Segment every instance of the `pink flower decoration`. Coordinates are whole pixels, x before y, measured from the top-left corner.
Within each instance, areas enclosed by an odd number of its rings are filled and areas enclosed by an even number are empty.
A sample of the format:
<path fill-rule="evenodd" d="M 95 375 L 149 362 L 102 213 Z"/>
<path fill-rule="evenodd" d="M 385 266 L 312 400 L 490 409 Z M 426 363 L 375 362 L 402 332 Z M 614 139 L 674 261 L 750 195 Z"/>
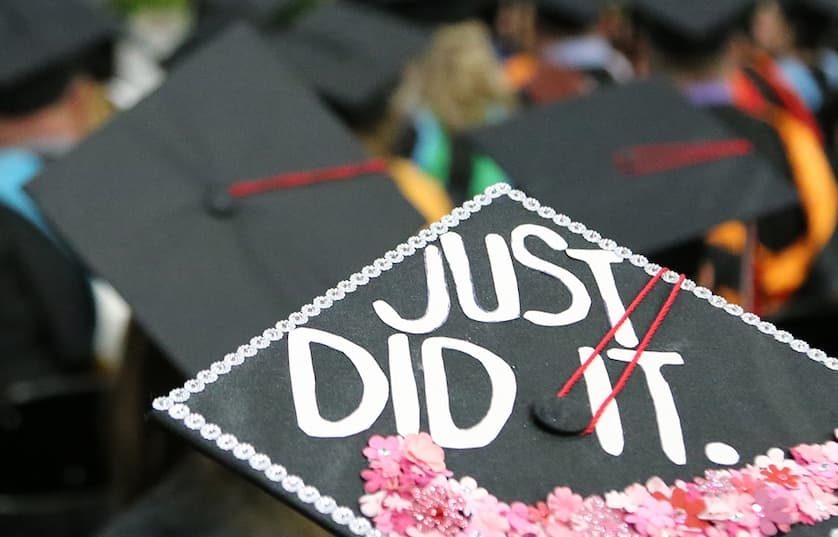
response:
<path fill-rule="evenodd" d="M 380 514 L 382 509 L 382 503 L 386 494 L 386 491 L 381 491 L 374 494 L 370 494 L 360 497 L 360 509 L 362 514 L 369 518 L 373 518 Z"/>
<path fill-rule="evenodd" d="M 641 535 L 657 535 L 661 530 L 674 528 L 676 526 L 675 519 L 675 511 L 669 502 L 650 497 L 634 512 L 625 517 L 625 521 L 633 525 Z"/>
<path fill-rule="evenodd" d="M 403 444 L 404 453 L 407 460 L 428 468 L 433 472 L 443 472 L 446 468 L 444 461 L 444 450 L 435 443 L 429 434 L 423 432 L 418 434 L 412 434 L 405 437 Z"/>
<path fill-rule="evenodd" d="M 608 508 L 602 498 L 596 496 L 592 496 L 584 500 L 582 508 L 572 517 L 572 529 L 585 535 L 596 535 L 600 537 L 632 537 L 634 533 L 623 519 L 622 512 Z"/>
<path fill-rule="evenodd" d="M 793 493 L 799 509 L 807 518 L 809 524 L 826 520 L 834 516 L 838 516 L 838 497 L 834 493 L 825 491 L 815 484 L 809 483 L 804 487 Z"/>
<path fill-rule="evenodd" d="M 574 514 L 582 507 L 583 501 L 582 497 L 573 493 L 568 487 L 560 487 L 553 490 L 547 499 L 547 505 L 550 512 L 554 519 L 560 522 L 569 522 Z"/>
<path fill-rule="evenodd" d="M 780 531 L 785 532 L 789 531 L 791 524 L 795 522 L 794 510 L 794 503 L 783 489 L 765 486 L 755 492 L 754 497 L 755 504 L 753 508 L 760 519 L 759 529 L 764 535 L 771 536 L 775 535 Z"/>

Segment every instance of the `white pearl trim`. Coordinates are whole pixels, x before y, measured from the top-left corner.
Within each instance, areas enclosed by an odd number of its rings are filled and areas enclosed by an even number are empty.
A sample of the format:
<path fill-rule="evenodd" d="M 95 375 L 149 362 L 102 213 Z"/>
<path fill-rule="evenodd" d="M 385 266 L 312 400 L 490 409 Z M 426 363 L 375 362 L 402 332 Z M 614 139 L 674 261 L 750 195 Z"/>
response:
<path fill-rule="evenodd" d="M 186 404 L 192 394 L 206 390 L 221 377 L 282 339 L 285 334 L 323 312 L 345 297 L 424 248 L 427 244 L 501 197 L 505 196 L 553 224 L 562 227 L 605 250 L 613 252 L 634 266 L 653 276 L 660 270 L 660 266 L 592 230 L 517 190 L 512 190 L 509 185 L 500 183 L 490 187 L 427 228 L 398 246 L 301 308 L 226 356 L 165 396 L 154 399 L 152 406 L 155 411 L 164 413 L 222 451 L 231 451 L 234 456 L 305 503 L 313 505 L 315 510 L 335 523 L 347 527 L 353 535 L 364 537 L 383 537 L 366 518 L 356 515 L 352 508 L 337 505 L 333 498 L 323 495 L 317 488 L 306 483 L 301 477 L 289 474 L 285 467 L 272 461 L 268 455 L 258 452 L 253 445 L 240 441 L 200 414 L 192 412 Z M 685 291 L 749 325 L 759 332 L 771 337 L 780 344 L 787 345 L 807 359 L 823 365 L 833 371 L 838 371 L 838 359 L 818 349 L 750 313 L 690 280 L 685 280 L 680 287 Z M 680 275 L 668 270 L 661 279 L 671 285 L 677 283 Z"/>

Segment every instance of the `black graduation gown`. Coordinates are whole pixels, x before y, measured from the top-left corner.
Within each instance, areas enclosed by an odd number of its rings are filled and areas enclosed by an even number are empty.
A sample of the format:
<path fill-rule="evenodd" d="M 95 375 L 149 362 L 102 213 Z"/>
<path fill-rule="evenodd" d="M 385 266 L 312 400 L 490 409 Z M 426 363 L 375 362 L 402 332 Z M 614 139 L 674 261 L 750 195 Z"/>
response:
<path fill-rule="evenodd" d="M 13 382 L 85 370 L 91 366 L 95 312 L 91 290 L 83 269 L 50 238 L 19 214 L 6 206 L 0 205 L 0 306 L 0 390 Z"/>

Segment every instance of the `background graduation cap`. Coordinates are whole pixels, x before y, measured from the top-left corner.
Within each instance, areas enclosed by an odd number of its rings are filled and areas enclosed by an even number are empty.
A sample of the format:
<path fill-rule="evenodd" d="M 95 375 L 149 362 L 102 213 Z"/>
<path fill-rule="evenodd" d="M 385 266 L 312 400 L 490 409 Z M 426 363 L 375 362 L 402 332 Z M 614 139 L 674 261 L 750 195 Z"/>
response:
<path fill-rule="evenodd" d="M 240 181 L 365 161 L 361 147 L 276 58 L 272 51 L 251 30 L 238 25 L 197 53 L 173 73 L 162 88 L 133 109 L 121 115 L 34 181 L 30 192 L 59 231 L 96 273 L 109 280 L 130 304 L 141 324 L 174 360 L 182 372 L 193 373 L 210 363 L 221 349 L 230 346 L 284 312 L 290 312 L 312 294 L 423 223 L 390 180 L 378 172 L 335 182 L 273 190 L 276 182 Z M 289 178 L 306 183 L 312 174 L 295 174 Z M 345 179 L 360 172 L 351 166 Z M 375 161 L 366 170 L 382 170 Z"/>
<path fill-rule="evenodd" d="M 790 183 L 752 151 L 749 143 L 733 135 L 713 118 L 690 106 L 674 89 L 658 79 L 605 89 L 587 97 L 531 110 L 507 122 L 471 133 L 470 137 L 475 148 L 495 160 L 514 182 L 549 204 L 566 207 L 570 215 L 591 224 L 612 238 L 648 254 L 702 235 L 715 225 L 731 219 L 750 220 L 796 204 L 796 195 Z"/>
<path fill-rule="evenodd" d="M 650 39 L 657 43 L 661 49 L 678 53 L 685 57 L 710 54 L 714 51 L 719 50 L 724 43 L 724 38 L 736 29 L 747 31 L 751 13 L 757 1 L 753 0 L 708 0 L 697 2 L 686 0 L 630 0 L 629 5 L 633 11 L 635 20 Z"/>
<path fill-rule="evenodd" d="M 554 535 L 637 535 L 632 530 L 657 527 L 641 513 L 632 519 L 631 503 L 645 501 L 674 535 L 687 535 L 712 523 L 727 529 L 793 527 L 793 535 L 822 535 L 838 512 L 833 506 L 838 445 L 802 448 L 796 464 L 773 452 L 743 474 L 703 471 L 743 467 L 771 448 L 828 442 L 838 420 L 838 407 L 828 403 L 838 387 L 838 361 L 677 274 L 664 269 L 507 185 L 495 185 L 278 323 L 212 367 L 221 374 L 203 375 L 153 402 L 158 416 L 190 441 L 339 535 L 472 535 L 477 531 L 506 536 L 545 535 L 544 526 L 553 523 Z M 548 414 L 537 420 L 533 412 L 547 401 L 565 401 L 579 425 L 564 423 L 566 433 L 590 428 L 593 434 L 555 434 Z M 696 482 L 673 489 L 645 482 L 654 475 L 671 485 L 678 479 Z M 506 503 L 506 509 L 487 499 L 466 476 Z M 633 485 L 630 495 L 610 495 L 606 509 L 604 494 Z M 707 509 L 726 494 L 728 511 Z M 824 511 L 803 501 L 817 493 Z M 448 469 L 458 482 L 434 481 Z M 597 498 L 584 500 L 557 486 Z M 442 453 L 420 431 L 429 431 Z M 382 438 L 399 432 L 406 440 Z"/>
<path fill-rule="evenodd" d="M 504 0 L 352 0 L 360 4 L 364 4 L 381 9 L 415 22 L 426 24 L 450 23 L 475 18 L 491 21 L 498 7 Z"/>
<path fill-rule="evenodd" d="M 116 27 L 94 10 L 75 0 L 4 0 L 0 6 L 0 115 L 24 115 L 56 100 L 74 76 L 83 73 L 98 79 L 105 79 L 111 75 L 111 56 Z"/>
<path fill-rule="evenodd" d="M 395 88 L 408 61 L 422 50 L 429 36 L 425 30 L 410 23 L 366 6 L 338 1 L 317 6 L 297 20 L 291 28 L 275 35 L 274 43 L 279 55 L 295 66 L 303 77 L 353 126 L 362 128 L 379 119 L 385 109 L 390 92 Z"/>
<path fill-rule="evenodd" d="M 780 4 L 784 13 L 795 29 L 795 40 L 799 46 L 809 47 L 813 48 L 826 45 L 835 46 L 836 31 L 835 26 L 838 19 L 838 3 L 834 0 L 781 0 Z"/>
<path fill-rule="evenodd" d="M 603 6 L 601 0 L 536 0 L 535 4 L 539 18 L 542 22 L 555 25 L 560 28 L 583 29 L 588 27 L 597 22 Z"/>

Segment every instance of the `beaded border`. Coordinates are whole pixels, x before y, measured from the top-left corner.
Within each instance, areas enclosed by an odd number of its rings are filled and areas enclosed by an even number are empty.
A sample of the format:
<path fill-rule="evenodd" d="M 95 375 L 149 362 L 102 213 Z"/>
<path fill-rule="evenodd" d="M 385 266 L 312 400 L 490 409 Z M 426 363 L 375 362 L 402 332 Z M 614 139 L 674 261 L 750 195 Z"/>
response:
<path fill-rule="evenodd" d="M 653 277 L 662 267 L 623 246 L 565 215 L 560 213 L 504 183 L 497 183 L 431 225 L 326 292 L 251 340 L 184 383 L 183 387 L 174 389 L 167 395 L 153 400 L 153 409 L 183 423 L 186 428 L 197 432 L 205 441 L 214 443 L 217 449 L 231 453 L 238 460 L 249 463 L 250 467 L 297 498 L 337 524 L 348 528 L 352 534 L 362 537 L 385 537 L 366 517 L 356 515 L 353 509 L 338 505 L 332 497 L 321 495 L 320 491 L 272 460 L 249 443 L 241 442 L 233 435 L 224 432 L 218 425 L 208 422 L 203 415 L 191 411 L 186 403 L 194 393 L 202 392 L 207 386 L 282 338 L 287 333 L 311 319 L 409 257 L 423 250 L 427 244 L 501 197 L 506 196 L 529 210 L 607 251 L 611 251 Z M 683 290 L 753 327 L 761 333 L 789 346 L 795 351 L 833 371 L 838 371 L 838 358 L 833 357 L 767 322 L 738 306 L 687 279 L 680 284 Z M 668 270 L 661 278 L 671 286 L 678 282 L 680 274 Z"/>

